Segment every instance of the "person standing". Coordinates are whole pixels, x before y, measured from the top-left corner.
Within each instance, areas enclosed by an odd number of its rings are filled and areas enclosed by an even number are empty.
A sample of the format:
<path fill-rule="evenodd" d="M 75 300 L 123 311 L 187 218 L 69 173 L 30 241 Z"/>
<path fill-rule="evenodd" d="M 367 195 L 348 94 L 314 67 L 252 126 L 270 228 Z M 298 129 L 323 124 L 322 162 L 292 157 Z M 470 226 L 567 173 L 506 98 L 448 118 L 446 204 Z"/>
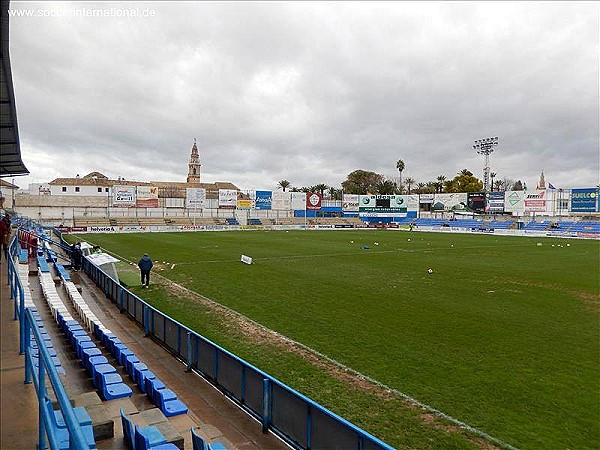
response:
<path fill-rule="evenodd" d="M 81 244 L 80 242 L 76 242 L 73 252 L 73 263 L 74 269 L 75 271 L 79 271 L 81 267 L 83 255 L 81 248 Z"/>
<path fill-rule="evenodd" d="M 2 253 L 4 253 L 5 258 L 8 259 L 8 246 L 10 238 L 11 228 L 11 224 L 10 217 L 7 213 L 0 221 L 0 245 L 2 248 Z M 1 255 L 0 258 L 1 260 Z"/>
<path fill-rule="evenodd" d="M 137 264 L 141 272 L 141 281 L 142 287 L 146 288 L 149 286 L 150 272 L 153 265 L 152 261 L 146 252 L 144 254 Z"/>

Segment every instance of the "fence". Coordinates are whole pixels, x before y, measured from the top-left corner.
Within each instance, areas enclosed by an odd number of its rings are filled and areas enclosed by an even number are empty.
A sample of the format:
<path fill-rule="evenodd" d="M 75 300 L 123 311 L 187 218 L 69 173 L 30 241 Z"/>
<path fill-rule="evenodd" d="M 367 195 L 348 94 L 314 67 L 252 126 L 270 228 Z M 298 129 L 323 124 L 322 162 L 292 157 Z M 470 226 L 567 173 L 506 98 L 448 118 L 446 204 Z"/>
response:
<path fill-rule="evenodd" d="M 54 411 L 49 411 L 46 407 L 47 394 L 46 379 L 49 379 L 66 424 L 69 436 L 69 448 L 76 449 L 84 449 L 93 448 L 87 442 L 76 416 L 66 391 L 59 377 L 54 363 L 46 347 L 38 325 L 31 308 L 25 306 L 25 291 L 14 263 L 14 256 L 18 254 L 19 246 L 15 235 L 9 249 L 10 256 L 7 260 L 8 279 L 10 287 L 11 298 L 14 302 L 14 320 L 19 319 L 20 331 L 19 354 L 25 354 L 25 383 L 29 384 L 33 381 L 38 399 L 39 416 L 38 441 L 38 448 L 42 449 L 46 448 L 46 434 L 52 450 L 60 447 L 58 431 L 52 424 L 55 419 L 51 415 Z M 37 349 L 37 372 L 33 354 Z"/>
<path fill-rule="evenodd" d="M 83 265 L 83 270 L 121 311 L 125 312 L 153 338 L 186 364 L 187 368 L 201 375 L 247 412 L 259 420 L 264 431 L 272 431 L 292 446 L 301 449 L 355 449 L 359 450 L 392 449 L 392 447 L 287 386 L 281 382 L 181 324 L 151 306 L 110 277 L 98 267 L 86 259 Z"/>

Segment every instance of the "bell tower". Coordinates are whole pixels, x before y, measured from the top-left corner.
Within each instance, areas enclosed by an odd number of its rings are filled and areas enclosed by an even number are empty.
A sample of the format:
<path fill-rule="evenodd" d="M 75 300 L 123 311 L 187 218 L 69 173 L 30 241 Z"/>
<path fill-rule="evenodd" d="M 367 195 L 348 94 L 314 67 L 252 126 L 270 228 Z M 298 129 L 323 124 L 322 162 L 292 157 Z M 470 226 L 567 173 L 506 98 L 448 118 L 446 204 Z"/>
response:
<path fill-rule="evenodd" d="M 187 183 L 200 184 L 200 166 L 201 166 L 199 158 L 198 148 L 196 142 L 196 138 L 194 138 L 194 143 L 191 151 L 191 155 L 190 160 L 188 164 L 189 170 L 188 169 Z"/>

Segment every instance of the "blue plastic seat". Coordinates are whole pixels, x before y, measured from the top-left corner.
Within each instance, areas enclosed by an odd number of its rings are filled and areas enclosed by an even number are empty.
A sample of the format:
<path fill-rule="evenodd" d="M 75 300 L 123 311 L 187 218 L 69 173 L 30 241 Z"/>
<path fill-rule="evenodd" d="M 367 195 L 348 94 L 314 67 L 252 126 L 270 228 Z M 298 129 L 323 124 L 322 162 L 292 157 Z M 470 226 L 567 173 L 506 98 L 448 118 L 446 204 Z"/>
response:
<path fill-rule="evenodd" d="M 156 377 L 154 373 L 148 370 L 140 372 L 139 377 L 137 381 L 137 384 L 139 388 L 142 393 L 147 393 L 146 390 L 146 379 L 150 379 L 151 380 L 156 379 Z"/>
<path fill-rule="evenodd" d="M 154 404 L 155 391 L 166 388 L 165 384 L 159 379 L 156 377 L 152 379 L 146 378 L 145 381 L 145 393 Z"/>
<path fill-rule="evenodd" d="M 154 397 L 155 401 L 155 405 L 160 408 L 160 409 L 166 417 L 171 417 L 177 415 L 184 414 L 188 412 L 188 408 L 182 401 L 178 399 L 176 395 L 172 390 L 166 388 L 164 389 L 160 389 L 155 391 Z"/>
<path fill-rule="evenodd" d="M 93 380 L 95 387 L 99 388 L 100 387 L 102 382 L 104 381 L 99 378 L 100 375 L 104 375 L 112 373 L 117 373 L 116 369 L 110 364 L 104 363 L 106 364 L 100 364 L 96 366 L 95 365 L 94 372 L 94 380 Z"/>
<path fill-rule="evenodd" d="M 148 368 L 146 364 L 140 362 L 138 363 L 133 363 L 132 368 L 131 378 L 135 384 L 139 384 L 139 380 L 142 372 L 148 371 Z"/>
<path fill-rule="evenodd" d="M 131 355 L 127 355 L 124 359 L 124 363 L 123 365 L 127 373 L 131 376 L 132 376 L 132 367 L 134 363 L 138 363 L 140 362 L 139 358 L 135 355 Z"/>
<path fill-rule="evenodd" d="M 165 444 L 167 441 L 157 427 L 153 426 L 140 428 L 136 425 L 135 430 L 132 421 L 127 416 L 121 407 L 120 412 L 124 438 L 127 448 L 133 450 L 138 450 L 142 448 L 154 448 L 158 445 Z M 136 440 L 140 440 L 141 448 Z M 140 437 L 136 439 L 136 435 L 140 434 Z M 141 437 L 145 438 L 142 443 Z"/>

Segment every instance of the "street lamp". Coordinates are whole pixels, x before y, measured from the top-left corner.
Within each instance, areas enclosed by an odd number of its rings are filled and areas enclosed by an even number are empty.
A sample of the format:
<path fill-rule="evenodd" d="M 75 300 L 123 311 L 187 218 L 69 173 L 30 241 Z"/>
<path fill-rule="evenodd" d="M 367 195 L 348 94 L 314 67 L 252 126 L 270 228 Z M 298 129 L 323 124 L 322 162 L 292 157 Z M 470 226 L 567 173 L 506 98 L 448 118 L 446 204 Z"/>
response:
<path fill-rule="evenodd" d="M 489 192 L 489 181 L 490 175 L 489 158 L 490 154 L 494 151 L 494 147 L 498 145 L 498 137 L 493 137 L 491 138 L 480 139 L 474 141 L 473 149 L 479 154 L 483 154 L 485 158 L 484 171 L 484 191 Z"/>

